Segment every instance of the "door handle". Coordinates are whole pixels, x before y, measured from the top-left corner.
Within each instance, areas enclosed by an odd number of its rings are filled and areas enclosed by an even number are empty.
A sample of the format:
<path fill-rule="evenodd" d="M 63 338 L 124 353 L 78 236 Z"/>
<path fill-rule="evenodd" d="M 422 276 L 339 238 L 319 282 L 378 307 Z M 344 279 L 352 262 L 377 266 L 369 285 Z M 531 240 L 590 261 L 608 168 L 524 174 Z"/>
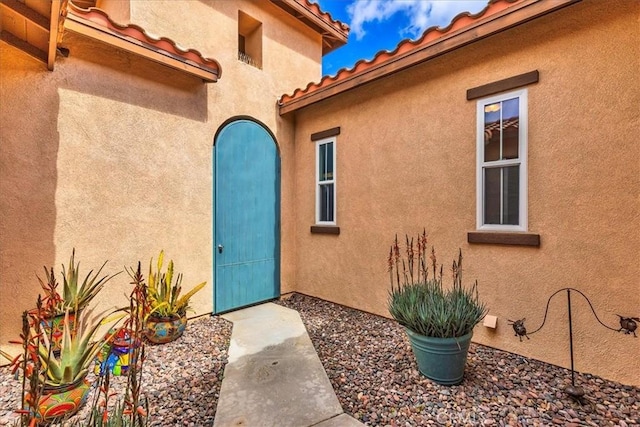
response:
<path fill-rule="evenodd" d="M 217 248 L 218 248 L 218 252 L 221 253 L 223 252 L 223 247 L 224 249 L 223 245 L 219 244 Z"/>

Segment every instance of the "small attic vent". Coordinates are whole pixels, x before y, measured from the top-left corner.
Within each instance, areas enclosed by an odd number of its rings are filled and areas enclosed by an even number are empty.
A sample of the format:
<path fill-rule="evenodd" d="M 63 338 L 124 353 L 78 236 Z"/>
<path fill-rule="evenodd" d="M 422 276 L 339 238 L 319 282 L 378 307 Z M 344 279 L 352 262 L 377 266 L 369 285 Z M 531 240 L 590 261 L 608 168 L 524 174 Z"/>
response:
<path fill-rule="evenodd" d="M 241 11 L 238 11 L 238 59 L 243 62 L 258 68 L 262 69 L 262 23 Z"/>

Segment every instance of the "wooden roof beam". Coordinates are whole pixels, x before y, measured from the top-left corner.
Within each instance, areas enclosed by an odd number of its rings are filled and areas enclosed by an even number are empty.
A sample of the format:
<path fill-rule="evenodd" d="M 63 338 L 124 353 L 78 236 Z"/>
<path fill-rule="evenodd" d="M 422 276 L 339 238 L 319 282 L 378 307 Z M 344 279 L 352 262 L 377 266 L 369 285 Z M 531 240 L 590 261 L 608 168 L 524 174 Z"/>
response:
<path fill-rule="evenodd" d="M 32 9 L 28 7 L 24 4 L 15 0 L 0 0 L 0 3 L 19 14 L 32 23 L 45 30 L 49 32 L 49 19 L 46 17 L 41 15 Z"/>
<path fill-rule="evenodd" d="M 2 31 L 0 34 L 0 39 L 13 46 L 21 50 L 40 61 L 47 63 L 48 61 L 47 57 L 47 53 L 39 49 L 16 36 L 6 31 Z"/>
<path fill-rule="evenodd" d="M 59 28 L 60 23 L 61 7 L 61 0 L 52 0 L 51 11 L 51 17 L 49 25 L 49 40 L 47 58 L 47 67 L 51 72 L 54 68 L 54 64 L 57 52 L 58 36 L 63 32 Z"/>

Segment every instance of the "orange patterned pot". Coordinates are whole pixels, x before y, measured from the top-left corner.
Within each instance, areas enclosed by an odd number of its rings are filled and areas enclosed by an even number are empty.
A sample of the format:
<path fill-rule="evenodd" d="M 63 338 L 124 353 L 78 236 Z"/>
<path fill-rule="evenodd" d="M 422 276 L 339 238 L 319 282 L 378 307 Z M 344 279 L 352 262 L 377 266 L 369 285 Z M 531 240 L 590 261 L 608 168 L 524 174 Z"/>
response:
<path fill-rule="evenodd" d="M 145 323 L 145 329 L 143 333 L 146 339 L 153 343 L 168 343 L 180 337 L 186 328 L 187 320 L 186 315 L 182 316 L 167 317 L 161 318 L 150 316 L 147 319 Z"/>
<path fill-rule="evenodd" d="M 50 422 L 71 416 L 77 412 L 82 406 L 86 402 L 90 387 L 88 380 L 82 378 L 71 384 L 57 387 L 53 386 L 45 386 L 42 395 L 39 400 L 37 415 L 40 420 L 46 422 Z"/>
<path fill-rule="evenodd" d="M 56 358 L 61 352 L 62 339 L 65 327 L 64 322 L 65 314 L 60 314 L 53 317 L 43 318 L 41 324 L 47 336 L 51 337 L 51 349 Z M 73 331 L 75 324 L 76 314 L 70 311 L 69 316 L 69 326 Z"/>

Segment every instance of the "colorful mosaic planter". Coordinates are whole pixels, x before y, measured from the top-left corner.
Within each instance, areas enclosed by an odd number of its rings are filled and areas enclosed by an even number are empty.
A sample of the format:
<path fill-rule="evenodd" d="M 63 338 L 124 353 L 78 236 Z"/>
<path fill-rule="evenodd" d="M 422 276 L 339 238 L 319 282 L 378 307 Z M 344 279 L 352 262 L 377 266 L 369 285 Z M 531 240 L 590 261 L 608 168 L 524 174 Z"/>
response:
<path fill-rule="evenodd" d="M 152 343 L 168 343 L 180 337 L 186 328 L 187 320 L 186 316 L 166 318 L 158 318 L 150 316 L 145 323 L 144 337 Z"/>
<path fill-rule="evenodd" d="M 41 323 L 45 333 L 52 338 L 51 343 L 51 350 L 56 357 L 60 355 L 63 336 L 65 326 L 64 322 L 65 314 L 60 314 L 51 318 L 43 318 Z M 76 314 L 69 312 L 69 326 L 72 331 L 75 325 Z"/>
<path fill-rule="evenodd" d="M 79 410 L 86 401 L 90 388 L 90 384 L 86 379 L 82 378 L 74 383 L 59 387 L 45 386 L 42 395 L 39 400 L 37 415 L 40 420 L 47 423 L 71 416 Z"/>
<path fill-rule="evenodd" d="M 128 333 L 124 333 L 117 337 L 112 344 L 105 345 L 97 357 L 94 373 L 98 375 L 103 375 L 108 369 L 114 375 L 118 376 L 127 374 L 130 365 L 135 363 L 134 351 L 140 344 L 139 340 L 133 346 L 134 339 L 130 337 Z"/>

